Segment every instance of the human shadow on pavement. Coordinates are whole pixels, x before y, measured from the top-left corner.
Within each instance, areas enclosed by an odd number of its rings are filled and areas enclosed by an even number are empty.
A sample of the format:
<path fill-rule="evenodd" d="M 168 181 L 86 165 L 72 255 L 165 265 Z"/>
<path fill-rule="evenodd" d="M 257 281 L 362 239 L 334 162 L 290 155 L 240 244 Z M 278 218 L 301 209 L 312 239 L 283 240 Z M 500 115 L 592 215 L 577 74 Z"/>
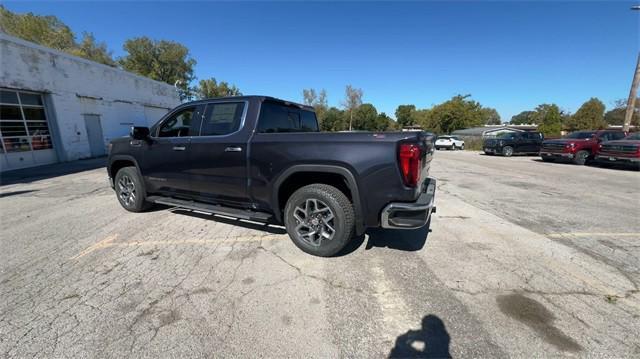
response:
<path fill-rule="evenodd" d="M 385 247 L 398 250 L 407 251 L 416 251 L 421 250 L 424 246 L 428 236 L 431 231 L 430 226 L 430 218 L 426 225 L 417 229 L 405 230 L 375 228 L 367 230 L 368 239 L 367 244 L 365 249 L 369 250 L 375 247 Z"/>
<path fill-rule="evenodd" d="M 410 330 L 396 338 L 395 346 L 391 350 L 389 354 L 389 358 L 452 358 L 449 349 L 451 339 L 442 320 L 437 315 L 427 315 L 422 320 L 422 327 L 418 330 Z"/>

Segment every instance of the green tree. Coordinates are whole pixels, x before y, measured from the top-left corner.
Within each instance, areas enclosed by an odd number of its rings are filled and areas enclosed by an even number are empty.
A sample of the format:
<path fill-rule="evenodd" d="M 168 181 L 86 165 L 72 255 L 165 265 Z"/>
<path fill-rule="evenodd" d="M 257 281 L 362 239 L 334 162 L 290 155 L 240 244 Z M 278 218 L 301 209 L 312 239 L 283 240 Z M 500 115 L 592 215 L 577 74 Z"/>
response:
<path fill-rule="evenodd" d="M 164 40 L 157 41 L 146 37 L 140 37 L 127 40 L 122 47 L 127 53 L 119 62 L 124 69 L 153 79 L 171 84 L 176 84 L 181 90 L 181 97 L 184 99 L 193 96 L 189 87 L 190 82 L 195 79 L 194 72 L 194 68 L 196 61 L 190 56 L 189 51 L 184 45 L 176 42 Z"/>
<path fill-rule="evenodd" d="M 395 111 L 395 114 L 398 125 L 402 127 L 413 125 L 417 122 L 416 113 L 416 105 L 399 105 Z"/>
<path fill-rule="evenodd" d="M 450 133 L 455 130 L 483 125 L 482 106 L 477 102 L 469 99 L 470 95 L 456 95 L 451 99 L 433 107 L 430 111 L 429 117 L 430 127 L 433 127 L 433 130 L 439 133 Z"/>
<path fill-rule="evenodd" d="M 559 136 L 562 129 L 562 113 L 559 108 L 556 104 L 542 104 L 536 107 L 535 112 L 532 117 L 533 121 L 538 124 L 538 130 L 546 136 Z"/>
<path fill-rule="evenodd" d="M 382 112 L 377 116 L 376 121 L 376 126 L 375 130 L 378 131 L 389 131 L 400 130 L 402 127 L 395 121 L 383 112 Z"/>
<path fill-rule="evenodd" d="M 518 114 L 513 116 L 512 117 L 510 123 L 510 124 L 515 125 L 530 124 L 534 123 L 534 119 L 533 119 L 535 112 L 536 111 L 523 111 Z"/>
<path fill-rule="evenodd" d="M 219 82 L 214 78 L 208 78 L 210 79 L 200 80 L 194 91 L 195 94 L 198 99 L 202 99 L 219 97 L 236 96 L 241 96 L 242 94 L 238 88 L 234 85 L 228 83 L 224 81 Z"/>
<path fill-rule="evenodd" d="M 22 14 L 17 14 L 10 11 L 0 5 L 0 31 L 47 47 L 62 51 L 94 61 L 111 66 L 117 66 L 111 55 L 104 43 L 97 43 L 93 35 L 88 33 L 83 33 L 83 39 L 80 43 L 76 43 L 74 34 L 70 28 L 55 16 L 40 16 L 32 13 Z"/>
<path fill-rule="evenodd" d="M 481 110 L 483 120 L 484 124 L 489 125 L 500 125 L 501 123 L 501 119 L 499 114 L 496 109 L 487 107 L 483 107 Z"/>
<path fill-rule="evenodd" d="M 353 118 L 352 129 L 356 130 L 373 131 L 377 131 L 377 122 L 378 114 L 376 108 L 372 104 L 366 103 L 368 104 L 363 104 L 356 108 L 353 112 Z"/>
<path fill-rule="evenodd" d="M 349 116 L 349 130 L 352 130 L 354 128 L 353 123 L 354 116 L 354 112 L 362 103 L 363 92 L 362 89 L 352 87 L 352 85 L 347 85 L 345 89 L 345 98 L 342 104 L 343 108 L 348 112 Z"/>
<path fill-rule="evenodd" d="M 604 121 L 609 125 L 617 125 L 621 126 L 624 122 L 626 111 L 626 107 L 627 99 L 619 99 L 614 102 L 614 107 L 610 110 L 605 113 L 604 117 Z M 638 98 L 635 103 L 634 113 L 631 120 L 631 125 L 636 126 L 640 126 L 640 98 Z"/>
<path fill-rule="evenodd" d="M 69 50 L 69 53 L 81 57 L 113 67 L 117 66 L 116 62 L 113 58 L 111 52 L 107 48 L 105 43 L 103 42 L 98 43 L 92 33 L 83 33 L 83 39 L 77 46 Z"/>
<path fill-rule="evenodd" d="M 313 106 L 321 128 L 322 128 L 322 122 L 325 112 L 329 109 L 327 98 L 327 94 L 325 89 L 323 89 L 318 92 L 317 93 L 315 89 L 312 88 L 308 89 L 303 89 L 303 101 L 305 105 Z"/>
<path fill-rule="evenodd" d="M 604 120 L 605 106 L 598 98 L 591 98 L 582 105 L 581 106 L 576 113 L 568 118 L 567 128 L 572 131 L 590 129 L 602 129 L 606 127 L 606 123 Z"/>
<path fill-rule="evenodd" d="M 348 129 L 348 115 L 343 111 L 335 107 L 331 107 L 321 116 L 318 117 L 322 131 L 343 131 Z"/>

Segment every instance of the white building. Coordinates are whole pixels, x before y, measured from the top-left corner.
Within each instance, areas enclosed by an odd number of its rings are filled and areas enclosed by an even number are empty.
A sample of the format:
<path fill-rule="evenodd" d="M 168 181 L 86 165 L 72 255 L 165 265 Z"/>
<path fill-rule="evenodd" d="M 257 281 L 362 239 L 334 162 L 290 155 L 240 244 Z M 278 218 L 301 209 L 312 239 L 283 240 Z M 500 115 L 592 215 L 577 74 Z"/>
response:
<path fill-rule="evenodd" d="M 127 135 L 132 125 L 150 126 L 169 110 L 179 104 L 179 96 L 173 86 L 35 44 L 0 33 L 0 171 L 15 169 L 105 155 L 108 142 L 113 138 Z"/>

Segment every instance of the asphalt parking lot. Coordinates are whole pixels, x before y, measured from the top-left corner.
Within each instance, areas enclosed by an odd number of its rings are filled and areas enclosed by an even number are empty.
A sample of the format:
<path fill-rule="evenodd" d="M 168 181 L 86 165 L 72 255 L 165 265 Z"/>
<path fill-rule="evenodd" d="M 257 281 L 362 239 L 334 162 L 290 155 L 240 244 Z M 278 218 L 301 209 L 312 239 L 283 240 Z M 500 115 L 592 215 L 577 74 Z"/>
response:
<path fill-rule="evenodd" d="M 472 152 L 440 152 L 433 162 L 432 173 L 438 180 L 437 209 L 428 228 L 407 232 L 372 230 L 341 257 L 315 258 L 298 251 L 281 228 L 162 207 L 138 215 L 122 210 L 107 183 L 104 168 L 83 171 L 80 164 L 71 174 L 12 180 L 0 187 L 1 229 L 0 276 L 0 357 L 259 357 L 382 357 L 391 356 L 518 357 L 549 356 L 640 357 L 640 172 L 544 163 L 533 157 L 491 157 Z"/>

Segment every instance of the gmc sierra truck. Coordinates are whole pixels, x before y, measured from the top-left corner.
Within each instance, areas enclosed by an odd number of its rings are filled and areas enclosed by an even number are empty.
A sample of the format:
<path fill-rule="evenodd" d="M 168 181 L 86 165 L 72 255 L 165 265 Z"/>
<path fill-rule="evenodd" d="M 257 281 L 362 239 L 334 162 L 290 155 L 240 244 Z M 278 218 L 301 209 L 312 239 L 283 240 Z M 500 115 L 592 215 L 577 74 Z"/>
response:
<path fill-rule="evenodd" d="M 588 130 L 586 131 L 579 131 L 573 132 L 560 139 L 547 140 L 543 142 L 540 151 L 540 155 L 543 161 L 549 162 L 559 160 L 570 161 L 577 165 L 585 165 L 588 161 L 593 160 L 601 142 L 619 140 L 625 137 L 627 133 L 620 130 L 600 130 L 594 131 Z"/>
<path fill-rule="evenodd" d="M 244 219 L 284 225 L 293 242 L 305 252 L 319 256 L 333 256 L 342 250 L 352 238 L 373 227 L 411 229 L 425 226 L 434 210 L 435 180 L 428 175 L 434 149 L 434 135 L 424 132 L 365 132 L 321 133 L 312 107 L 264 96 L 244 96 L 202 100 L 183 104 L 172 110 L 152 127 L 132 127 L 130 135 L 110 142 L 107 169 L 111 184 L 122 207 L 130 212 L 141 212 L 154 203 Z"/>

